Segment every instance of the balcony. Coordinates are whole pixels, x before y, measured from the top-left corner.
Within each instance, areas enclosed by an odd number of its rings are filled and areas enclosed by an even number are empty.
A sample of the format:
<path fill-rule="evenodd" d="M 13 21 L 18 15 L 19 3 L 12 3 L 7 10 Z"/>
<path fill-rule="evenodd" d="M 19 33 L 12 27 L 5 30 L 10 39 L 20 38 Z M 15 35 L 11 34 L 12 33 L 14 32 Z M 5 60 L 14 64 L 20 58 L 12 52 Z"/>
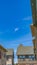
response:
<path fill-rule="evenodd" d="M 27 60 L 23 61 L 20 61 L 19 60 L 18 65 L 37 65 L 37 60 Z"/>
<path fill-rule="evenodd" d="M 23 62 L 30 62 L 35 60 L 29 59 L 18 59 L 18 63 L 23 63 L 21 62 L 25 63 Z"/>

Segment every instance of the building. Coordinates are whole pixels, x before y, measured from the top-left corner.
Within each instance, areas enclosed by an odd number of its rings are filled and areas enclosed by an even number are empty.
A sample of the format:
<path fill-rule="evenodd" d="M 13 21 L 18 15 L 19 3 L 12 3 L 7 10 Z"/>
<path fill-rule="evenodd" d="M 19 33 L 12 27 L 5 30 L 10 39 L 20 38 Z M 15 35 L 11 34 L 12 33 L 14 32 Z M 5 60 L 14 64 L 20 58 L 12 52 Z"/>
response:
<path fill-rule="evenodd" d="M 7 49 L 8 51 L 6 54 L 6 59 L 7 57 L 6 64 L 7 65 L 14 65 L 14 50 L 12 49 Z"/>
<path fill-rule="evenodd" d="M 0 44 L 0 65 L 6 65 L 6 54 L 7 50 L 2 46 Z"/>
<path fill-rule="evenodd" d="M 7 49 L 7 50 L 3 47 L 0 45 L 0 65 L 14 65 L 14 50 L 12 49 Z"/>
<path fill-rule="evenodd" d="M 35 54 L 34 52 L 35 56 L 35 60 L 37 60 L 37 32 L 36 28 L 37 30 L 37 27 L 33 26 L 35 25 L 31 25 L 32 37 L 35 38 L 31 41 L 33 41 L 34 49 Z"/>
<path fill-rule="evenodd" d="M 32 14 L 33 24 L 31 25 L 31 29 L 33 41 L 34 48 L 35 60 L 37 60 L 37 0 L 31 0 L 31 2 Z"/>
<path fill-rule="evenodd" d="M 32 38 L 34 49 L 35 61 L 34 60 L 33 65 L 37 65 L 37 0 L 31 0 L 31 4 L 32 12 L 32 20 L 33 24 L 31 24 L 31 25 L 30 28 L 31 26 Z"/>
<path fill-rule="evenodd" d="M 31 6 L 32 12 L 33 24 L 35 26 L 37 26 L 37 0 L 31 0 Z"/>
<path fill-rule="evenodd" d="M 17 51 L 16 55 L 17 53 L 18 65 L 31 65 L 34 64 L 32 65 L 37 65 L 36 62 L 37 64 L 37 61 L 35 61 L 34 48 L 33 46 L 26 46 L 26 47 L 22 45 L 19 45 L 18 49 L 17 47 Z"/>

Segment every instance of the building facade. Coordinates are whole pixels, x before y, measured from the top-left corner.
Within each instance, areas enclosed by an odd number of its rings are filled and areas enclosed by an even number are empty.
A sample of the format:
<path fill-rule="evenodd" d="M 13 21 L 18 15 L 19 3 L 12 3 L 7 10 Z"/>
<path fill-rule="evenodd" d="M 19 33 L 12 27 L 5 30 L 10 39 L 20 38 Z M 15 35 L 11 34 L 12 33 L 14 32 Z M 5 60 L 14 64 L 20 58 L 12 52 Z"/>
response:
<path fill-rule="evenodd" d="M 33 25 L 31 25 L 32 34 L 32 38 L 35 38 L 31 41 L 33 41 L 34 48 L 35 60 L 37 60 L 37 27 L 36 27 Z"/>
<path fill-rule="evenodd" d="M 26 47 L 22 45 L 19 45 L 18 49 L 17 47 L 17 53 L 18 65 L 37 65 L 37 61 L 35 61 L 34 48 L 33 46 L 26 46 Z"/>
<path fill-rule="evenodd" d="M 6 65 L 14 65 L 14 50 L 12 49 L 7 49 L 8 52 L 6 54 Z"/>
<path fill-rule="evenodd" d="M 31 5 L 32 13 L 33 25 L 36 26 L 37 26 L 37 0 L 31 0 Z"/>
<path fill-rule="evenodd" d="M 32 16 L 33 22 L 32 20 L 33 24 L 31 25 L 31 29 L 33 41 L 34 48 L 35 60 L 37 60 L 37 0 L 31 0 L 31 4 L 32 12 Z"/>
<path fill-rule="evenodd" d="M 0 65 L 6 65 L 6 54 L 7 50 L 5 48 L 0 45 Z"/>
<path fill-rule="evenodd" d="M 33 65 L 37 65 L 37 0 L 31 0 L 31 4 L 32 12 L 32 20 L 33 24 L 31 24 L 31 25 L 30 28 L 31 26 L 32 38 L 34 49 L 35 60 L 33 64 Z"/>

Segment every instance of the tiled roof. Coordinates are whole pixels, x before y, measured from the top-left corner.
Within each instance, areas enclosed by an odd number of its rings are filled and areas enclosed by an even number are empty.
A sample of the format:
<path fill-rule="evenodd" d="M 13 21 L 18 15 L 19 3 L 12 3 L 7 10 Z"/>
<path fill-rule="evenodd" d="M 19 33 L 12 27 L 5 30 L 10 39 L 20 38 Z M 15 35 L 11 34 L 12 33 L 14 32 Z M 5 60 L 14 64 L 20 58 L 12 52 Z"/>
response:
<path fill-rule="evenodd" d="M 32 54 L 33 55 L 34 54 L 34 50 L 33 46 L 26 46 L 20 45 L 17 49 L 17 55 L 31 55 Z"/>
<path fill-rule="evenodd" d="M 7 49 L 8 53 L 7 51 L 6 55 L 13 55 L 14 51 L 13 49 Z"/>
<path fill-rule="evenodd" d="M 6 50 L 2 45 L 0 45 L 0 49 L 4 51 L 5 52 L 7 52 L 7 48 Z"/>

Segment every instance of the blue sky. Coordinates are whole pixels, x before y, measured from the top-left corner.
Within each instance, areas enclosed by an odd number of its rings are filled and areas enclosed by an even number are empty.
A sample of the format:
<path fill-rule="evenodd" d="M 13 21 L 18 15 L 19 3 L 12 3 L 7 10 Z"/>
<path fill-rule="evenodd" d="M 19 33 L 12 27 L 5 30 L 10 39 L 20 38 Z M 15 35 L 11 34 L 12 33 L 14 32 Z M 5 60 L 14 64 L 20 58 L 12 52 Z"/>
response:
<path fill-rule="evenodd" d="M 31 11 L 30 0 L 0 0 L 0 45 L 1 43 L 4 47 L 9 48 L 14 48 L 15 52 L 19 44 L 24 44 L 22 45 L 28 46 L 29 45 L 30 46 L 34 45 L 32 43 L 32 36 L 30 26 L 31 23 L 32 25 L 32 16 Z M 16 60 L 15 59 L 15 61 L 16 61 Z"/>

